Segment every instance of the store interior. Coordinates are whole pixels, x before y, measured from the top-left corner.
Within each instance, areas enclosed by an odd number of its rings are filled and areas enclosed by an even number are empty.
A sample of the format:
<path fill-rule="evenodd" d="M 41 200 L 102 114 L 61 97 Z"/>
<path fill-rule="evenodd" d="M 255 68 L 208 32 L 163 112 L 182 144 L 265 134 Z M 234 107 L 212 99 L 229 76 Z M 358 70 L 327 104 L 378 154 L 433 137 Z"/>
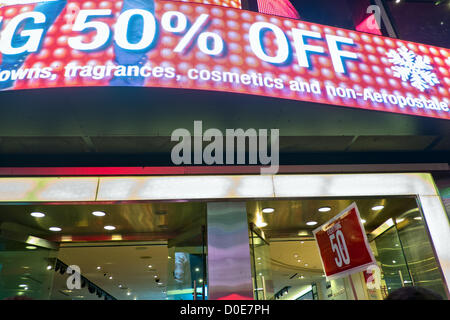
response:
<path fill-rule="evenodd" d="M 77 300 L 116 299 L 121 300 L 200 300 L 208 298 L 207 269 L 207 203 L 202 201 L 184 201 L 180 202 L 141 202 L 38 204 L 3 204 L 0 208 L 0 299 L 21 296 L 34 299 Z M 417 285 L 429 288 L 445 297 L 445 288 L 420 209 L 414 197 L 374 197 L 349 199 L 325 198 L 277 200 L 252 200 L 246 201 L 254 298 L 284 300 L 351 300 L 383 299 L 390 292 L 403 286 Z M 363 271 L 352 276 L 357 292 L 350 290 L 348 279 L 328 280 L 325 276 L 318 248 L 312 231 L 338 214 L 352 203 L 356 203 L 370 245 L 380 270 L 381 283 L 378 289 L 369 289 Z M 71 270 L 79 271 L 79 279 L 73 274 Z"/>

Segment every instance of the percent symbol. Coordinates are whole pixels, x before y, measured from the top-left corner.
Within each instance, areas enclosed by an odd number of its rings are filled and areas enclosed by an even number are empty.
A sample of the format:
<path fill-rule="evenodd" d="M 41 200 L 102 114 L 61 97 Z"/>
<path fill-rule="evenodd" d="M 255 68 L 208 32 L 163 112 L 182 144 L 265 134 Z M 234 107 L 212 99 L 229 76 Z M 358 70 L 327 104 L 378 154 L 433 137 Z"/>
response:
<path fill-rule="evenodd" d="M 186 32 L 173 51 L 177 53 L 183 53 L 196 39 L 198 47 L 203 53 L 214 56 L 220 55 L 223 51 L 224 47 L 224 42 L 220 35 L 213 32 L 202 31 L 208 24 L 209 18 L 209 14 L 201 14 L 189 28 L 188 25 L 188 19 L 183 13 L 175 11 L 167 11 L 162 17 L 161 23 L 163 28 L 167 31 L 175 34 L 179 34 Z"/>

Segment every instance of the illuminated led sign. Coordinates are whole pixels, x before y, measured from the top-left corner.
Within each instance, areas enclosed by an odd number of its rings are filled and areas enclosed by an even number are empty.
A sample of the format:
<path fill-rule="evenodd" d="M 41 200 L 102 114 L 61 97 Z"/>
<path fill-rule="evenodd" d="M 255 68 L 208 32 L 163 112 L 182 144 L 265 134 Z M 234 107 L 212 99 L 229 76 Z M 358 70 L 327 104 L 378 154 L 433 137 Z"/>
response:
<path fill-rule="evenodd" d="M 450 49 L 420 44 L 264 14 L 240 10 L 240 1 L 222 1 L 214 2 L 228 7 L 198 3 L 174 1 L 138 1 L 134 0 L 114 1 L 61 0 L 29 1 L 19 5 L 17 0 L 3 1 L 0 10 L 0 90 L 58 87 L 93 86 L 139 86 L 198 89 L 249 94 L 437 118 L 450 119 Z"/>

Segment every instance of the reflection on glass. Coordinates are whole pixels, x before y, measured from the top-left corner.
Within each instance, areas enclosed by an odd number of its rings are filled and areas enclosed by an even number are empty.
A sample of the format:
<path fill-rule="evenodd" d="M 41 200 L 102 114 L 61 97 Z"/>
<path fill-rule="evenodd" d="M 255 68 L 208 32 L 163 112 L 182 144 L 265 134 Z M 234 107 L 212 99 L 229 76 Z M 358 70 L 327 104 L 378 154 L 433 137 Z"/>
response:
<path fill-rule="evenodd" d="M 393 226 L 379 236 L 373 241 L 375 245 L 377 254 L 375 257 L 382 271 L 382 276 L 386 287 L 382 291 L 386 297 L 386 288 L 388 293 L 405 286 L 413 285 L 412 284 L 408 266 L 403 253 L 401 243 L 396 228 Z"/>
<path fill-rule="evenodd" d="M 405 219 L 401 223 L 397 224 L 399 239 L 400 239 L 405 257 L 408 262 L 408 266 L 412 277 L 412 281 L 414 285 L 427 288 L 438 293 L 443 297 L 446 296 L 444 287 L 442 281 L 442 277 L 434 255 L 433 251 L 426 229 L 424 221 L 421 216 L 418 209 L 407 213 L 401 218 Z"/>
<path fill-rule="evenodd" d="M 0 300 L 9 299 L 16 297 L 25 297 L 33 299 L 49 299 L 50 296 L 53 277 L 53 273 L 51 270 L 54 266 L 54 261 L 55 251 L 47 249 L 41 247 L 31 246 L 16 241 L 0 238 Z"/>

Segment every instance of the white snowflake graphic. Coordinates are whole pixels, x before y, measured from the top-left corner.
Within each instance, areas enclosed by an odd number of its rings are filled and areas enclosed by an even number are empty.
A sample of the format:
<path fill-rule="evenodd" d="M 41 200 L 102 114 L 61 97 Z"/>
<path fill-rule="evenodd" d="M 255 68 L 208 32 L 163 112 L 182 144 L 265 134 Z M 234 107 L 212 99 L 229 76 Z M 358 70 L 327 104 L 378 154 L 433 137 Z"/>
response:
<path fill-rule="evenodd" d="M 412 86 L 422 91 L 440 83 L 435 73 L 431 71 L 434 68 L 430 65 L 430 61 L 429 57 L 417 55 L 406 47 L 402 46 L 396 50 L 390 50 L 387 54 L 390 62 L 395 65 L 390 68 L 394 71 L 393 75 L 403 81 L 409 81 Z"/>

